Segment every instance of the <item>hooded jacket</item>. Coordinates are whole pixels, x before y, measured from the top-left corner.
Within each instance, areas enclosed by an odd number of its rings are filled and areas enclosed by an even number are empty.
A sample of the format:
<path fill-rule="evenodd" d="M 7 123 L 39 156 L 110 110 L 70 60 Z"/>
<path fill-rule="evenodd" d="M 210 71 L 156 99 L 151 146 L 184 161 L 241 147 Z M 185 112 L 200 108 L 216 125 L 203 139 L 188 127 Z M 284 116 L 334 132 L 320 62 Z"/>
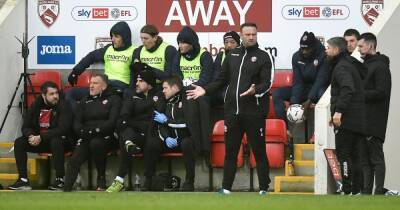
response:
<path fill-rule="evenodd" d="M 157 79 L 162 80 L 171 75 L 172 73 L 172 66 L 175 58 L 177 54 L 177 51 L 174 46 L 170 45 L 168 45 L 165 51 L 165 59 L 164 70 L 162 70 L 152 67 L 149 66 L 151 70 L 155 73 Z M 140 53 L 144 46 L 142 45 L 135 49 L 133 56 L 133 60 L 135 61 L 136 60 L 140 61 Z M 152 48 L 147 50 L 152 53 L 156 51 L 160 46 L 163 42 L 163 38 L 159 37 L 156 42 L 155 46 Z"/>
<path fill-rule="evenodd" d="M 113 136 L 114 131 L 120 111 L 121 101 L 120 97 L 116 95 L 110 87 L 109 87 L 101 93 L 97 95 L 93 96 L 89 95 L 85 97 L 79 102 L 76 113 L 74 121 L 74 130 L 75 134 L 79 137 L 84 139 L 88 139 L 92 138 L 96 136 Z"/>
<path fill-rule="evenodd" d="M 270 89 L 273 81 L 274 69 L 273 58 L 269 53 L 260 49 L 257 43 L 255 46 L 247 47 L 241 46 L 232 50 L 226 57 L 222 65 L 222 69 L 220 74 L 216 81 L 206 86 L 205 89 L 208 95 L 215 93 L 219 89 L 227 85 L 228 85 L 225 95 L 224 102 L 225 100 L 224 107 L 225 114 L 241 114 L 266 117 L 269 109 L 269 96 L 267 93 Z M 241 97 L 240 94 L 248 90 L 252 84 L 256 85 L 255 89 L 255 94 Z"/>
<path fill-rule="evenodd" d="M 61 99 L 56 106 L 52 107 L 46 105 L 42 97 L 43 96 L 38 96 L 23 118 L 22 132 L 23 136 L 27 138 L 31 135 L 40 135 L 43 140 L 49 140 L 55 137 L 67 136 L 71 130 L 72 120 L 71 110 L 68 102 Z M 40 132 L 39 117 L 41 109 L 51 110 L 51 115 L 47 132 L 42 133 Z"/>
<path fill-rule="evenodd" d="M 104 56 L 108 48 L 113 46 L 114 45 L 110 44 L 102 48 L 92 51 L 79 61 L 79 63 L 74 66 L 73 69 L 72 73 L 76 75 L 80 75 L 81 74 L 91 65 L 95 63 L 105 63 Z M 132 46 L 131 35 L 131 31 L 129 25 L 125 22 L 122 21 L 117 23 L 111 28 L 110 32 L 110 36 L 111 38 L 112 33 L 120 35 L 122 37 L 124 44 L 124 46 L 120 48 L 114 48 L 115 51 L 123 51 L 127 49 Z M 131 73 L 131 83 L 135 83 L 136 79 L 133 74 L 134 70 L 133 65 L 133 61 L 130 65 Z"/>
<path fill-rule="evenodd" d="M 200 46 L 198 37 L 195 31 L 194 31 L 189 27 L 184 27 L 179 33 L 177 37 L 178 44 L 182 42 L 192 45 L 193 49 L 188 52 L 183 54 L 178 49 L 178 54 L 174 59 L 172 72 L 174 76 L 175 75 L 179 76 L 184 79 L 185 79 L 180 69 L 180 62 L 182 56 L 189 61 L 191 61 L 195 59 L 201 51 L 201 47 Z M 193 84 L 204 86 L 212 81 L 214 73 L 214 69 L 213 60 L 211 54 L 207 51 L 205 51 L 200 58 L 201 69 L 200 76 L 198 81 Z"/>
<path fill-rule="evenodd" d="M 364 85 L 362 80 L 368 72 L 361 62 L 345 53 L 341 53 L 332 60 L 332 65 L 331 98 L 331 115 L 333 116 L 335 112 L 342 113 L 341 124 L 339 129 L 343 128 L 361 134 L 365 134 L 365 98 Z"/>
<path fill-rule="evenodd" d="M 293 78 L 293 83 L 290 102 L 292 104 L 299 104 L 309 99 L 314 103 L 317 103 L 321 95 L 329 85 L 329 66 L 327 61 L 326 63 L 326 57 L 325 48 L 320 41 L 316 40 L 317 43 L 313 46 L 314 50 L 313 55 L 308 58 L 303 57 L 301 49 L 293 54 L 292 60 Z"/>
<path fill-rule="evenodd" d="M 367 114 L 366 121 L 366 135 L 371 136 L 377 137 L 384 141 L 386 132 L 389 109 L 390 102 L 391 88 L 391 75 L 390 71 L 389 66 L 390 61 L 388 57 L 378 52 L 377 54 L 373 55 L 367 55 L 364 59 L 364 65 L 367 67 L 368 71 L 367 75 L 364 80 L 365 94 L 366 110 Z"/>

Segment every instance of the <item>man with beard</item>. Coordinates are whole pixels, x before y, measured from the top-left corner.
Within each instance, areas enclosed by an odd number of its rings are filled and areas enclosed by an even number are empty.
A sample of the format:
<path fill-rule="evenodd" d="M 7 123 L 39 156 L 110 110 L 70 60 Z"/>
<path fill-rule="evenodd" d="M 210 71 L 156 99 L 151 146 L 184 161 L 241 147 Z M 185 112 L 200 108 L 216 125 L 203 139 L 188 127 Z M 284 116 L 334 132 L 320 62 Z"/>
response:
<path fill-rule="evenodd" d="M 39 153 L 44 152 L 51 152 L 54 160 L 54 165 L 56 172 L 56 179 L 54 185 L 48 187 L 52 190 L 61 190 L 64 186 L 64 153 L 67 147 L 69 147 L 73 144 L 69 142 L 67 136 L 70 131 L 72 118 L 68 103 L 60 99 L 59 89 L 55 83 L 50 81 L 47 81 L 41 85 L 41 96 L 37 97 L 33 104 L 24 117 L 22 129 L 23 136 L 16 139 L 14 143 L 14 153 L 18 170 L 19 178 L 13 185 L 9 186 L 9 189 L 16 190 L 28 190 L 32 189 L 28 180 L 27 171 L 27 152 Z"/>
<path fill-rule="evenodd" d="M 328 45 L 326 52 L 328 58 L 332 64 L 331 99 L 331 123 L 334 127 L 336 151 L 337 157 L 340 164 L 342 177 L 342 190 L 344 194 L 349 194 L 352 192 L 359 192 L 361 186 L 356 182 L 352 182 L 354 167 L 359 163 L 359 143 L 365 133 L 365 108 L 364 85 L 362 79 L 366 75 L 366 70 L 362 64 L 354 58 L 348 55 L 346 40 L 341 37 L 334 37 L 327 41 Z"/>
<path fill-rule="evenodd" d="M 361 140 L 361 164 L 364 180 L 364 189 L 362 190 L 362 194 L 372 194 L 373 184 L 375 178 L 375 195 L 384 194 L 385 192 L 384 188 L 385 172 L 386 169 L 383 148 L 383 144 L 385 140 L 386 129 L 388 117 L 391 91 L 391 75 L 389 67 L 389 63 L 390 61 L 388 57 L 376 51 L 377 44 L 377 40 L 375 35 L 371 33 L 365 33 L 360 36 L 358 44 L 358 49 L 364 62 L 364 64 L 368 70 L 367 76 L 364 80 L 366 111 L 366 137 Z"/>

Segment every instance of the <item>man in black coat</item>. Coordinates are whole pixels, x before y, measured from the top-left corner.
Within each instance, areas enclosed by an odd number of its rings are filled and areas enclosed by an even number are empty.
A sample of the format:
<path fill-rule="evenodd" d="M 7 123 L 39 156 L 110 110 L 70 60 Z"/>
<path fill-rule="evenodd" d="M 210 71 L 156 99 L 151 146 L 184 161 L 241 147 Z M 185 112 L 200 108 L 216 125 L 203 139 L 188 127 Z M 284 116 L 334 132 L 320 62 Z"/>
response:
<path fill-rule="evenodd" d="M 107 153 L 112 149 L 118 147 L 114 137 L 114 131 L 117 120 L 119 116 L 121 101 L 120 97 L 111 89 L 107 86 L 108 80 L 107 75 L 101 74 L 94 74 L 90 81 L 90 91 L 89 95 L 83 98 L 78 105 L 73 127 L 75 133 L 78 137 L 78 141 L 73 154 L 67 166 L 66 177 L 64 191 L 71 191 L 77 177 L 81 165 L 89 158 L 89 154 L 91 154 L 94 160 L 97 170 L 97 186 L 96 190 L 101 191 L 106 190 L 106 181 L 105 176 Z"/>
<path fill-rule="evenodd" d="M 119 157 L 119 168 L 117 176 L 110 187 L 105 191 L 110 192 L 118 192 L 122 190 L 125 176 L 128 173 L 129 165 L 132 159 L 132 155 L 141 153 L 144 147 L 148 129 L 151 123 L 154 112 L 155 103 L 162 97 L 159 91 L 155 88 L 156 84 L 156 75 L 151 69 L 140 71 L 137 77 L 136 89 L 131 91 L 124 98 L 117 127 L 119 139 L 120 152 Z"/>
<path fill-rule="evenodd" d="M 383 145 L 385 138 L 390 102 L 391 88 L 391 75 L 389 67 L 389 58 L 386 56 L 376 51 L 377 41 L 376 36 L 371 33 L 365 33 L 360 36 L 358 44 L 358 48 L 365 65 L 368 69 L 368 73 L 364 80 L 366 111 L 366 137 L 361 142 L 361 161 L 364 177 L 364 188 L 362 192 L 364 194 L 372 194 L 373 183 L 375 177 L 375 194 L 384 194 L 385 166 L 385 162 L 383 150 Z"/>
<path fill-rule="evenodd" d="M 194 85 L 195 89 L 187 91 L 190 98 L 197 98 L 206 94 L 212 94 L 224 86 L 229 85 L 226 92 L 226 98 L 224 106 L 225 134 L 225 149 L 224 174 L 221 193 L 230 195 L 236 171 L 237 154 L 238 154 L 244 133 L 246 133 L 250 144 L 255 156 L 260 189 L 259 194 L 266 195 L 268 190 L 270 181 L 269 174 L 269 167 L 266 154 L 265 135 L 265 121 L 269 108 L 269 97 L 268 93 L 271 87 L 274 70 L 273 58 L 269 53 L 260 49 L 257 42 L 257 25 L 253 23 L 245 23 L 241 25 L 241 31 L 242 45 L 229 53 L 225 59 L 222 66 L 222 70 L 217 80 L 203 87 Z"/>
<path fill-rule="evenodd" d="M 183 154 L 184 162 L 186 170 L 186 174 L 185 181 L 181 191 L 194 191 L 195 165 L 195 159 L 196 155 L 200 155 L 209 152 L 209 133 L 204 129 L 209 127 L 205 121 L 200 107 L 200 103 L 196 100 L 188 100 L 184 89 L 182 80 L 178 76 L 173 76 L 166 79 L 163 83 L 163 91 L 165 98 L 157 101 L 154 116 L 154 120 L 150 128 L 149 133 L 144 151 L 145 171 L 146 180 L 144 186 L 144 190 L 151 190 L 152 182 L 152 178 L 155 174 L 155 166 L 161 152 L 172 152 L 181 150 Z"/>
<path fill-rule="evenodd" d="M 346 50 L 346 42 L 344 38 L 340 37 L 335 37 L 327 40 L 328 46 L 326 52 L 328 57 L 332 64 L 331 99 L 331 123 L 334 126 L 336 151 L 338 159 L 340 163 L 343 182 L 342 190 L 345 194 L 356 193 L 360 191 L 360 185 L 356 182 L 351 183 L 352 178 L 353 164 L 359 163 L 358 150 L 359 143 L 365 133 L 365 106 L 364 89 L 362 79 L 366 75 L 366 70 L 360 62 L 349 56 Z"/>
<path fill-rule="evenodd" d="M 27 171 L 27 152 L 41 153 L 42 152 L 51 152 L 54 159 L 54 165 L 56 172 L 56 179 L 55 184 L 49 187 L 52 190 L 58 190 L 64 188 L 64 153 L 67 148 L 72 146 L 72 143 L 68 142 L 67 136 L 71 128 L 72 117 L 70 113 L 70 108 L 68 103 L 60 99 L 59 89 L 55 83 L 50 81 L 47 81 L 41 85 L 41 96 L 37 97 L 33 104 L 24 117 L 23 121 L 22 132 L 23 136 L 16 139 L 14 143 L 14 151 L 19 177 L 15 184 L 9 186 L 9 189 L 16 190 L 28 190 L 32 189 L 28 180 Z"/>

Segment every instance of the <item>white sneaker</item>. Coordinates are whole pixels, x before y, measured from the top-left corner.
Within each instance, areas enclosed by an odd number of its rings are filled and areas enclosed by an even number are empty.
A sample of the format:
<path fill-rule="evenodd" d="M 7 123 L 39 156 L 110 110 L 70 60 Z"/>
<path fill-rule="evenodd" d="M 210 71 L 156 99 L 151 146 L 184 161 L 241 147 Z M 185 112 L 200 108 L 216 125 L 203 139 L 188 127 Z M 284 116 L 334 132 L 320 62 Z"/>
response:
<path fill-rule="evenodd" d="M 219 190 L 219 194 L 221 194 L 228 195 L 232 193 L 230 192 L 232 191 L 228 190 L 222 188 Z"/>
<path fill-rule="evenodd" d="M 260 190 L 259 193 L 259 195 L 267 195 L 268 193 L 268 192 L 264 190 Z"/>

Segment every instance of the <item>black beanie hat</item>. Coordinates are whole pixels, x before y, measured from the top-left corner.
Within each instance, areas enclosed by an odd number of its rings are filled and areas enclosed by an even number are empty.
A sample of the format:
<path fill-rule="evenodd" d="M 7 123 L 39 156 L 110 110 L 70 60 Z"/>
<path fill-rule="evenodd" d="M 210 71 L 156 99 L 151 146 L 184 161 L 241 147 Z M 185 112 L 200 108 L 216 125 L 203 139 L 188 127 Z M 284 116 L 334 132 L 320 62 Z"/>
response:
<path fill-rule="evenodd" d="M 143 70 L 138 73 L 138 77 L 136 78 L 140 79 L 139 78 L 141 79 L 153 87 L 157 86 L 156 85 L 156 80 L 154 72 L 149 69 L 144 69 L 146 70 Z"/>
<path fill-rule="evenodd" d="M 225 33 L 223 37 L 223 42 L 225 42 L 225 39 L 230 38 L 234 39 L 236 41 L 237 45 L 240 45 L 240 37 L 238 33 L 234 31 L 230 31 L 226 33 Z"/>
<path fill-rule="evenodd" d="M 195 31 L 191 28 L 187 26 L 186 26 L 182 28 L 182 29 L 179 33 L 177 37 L 177 39 L 178 45 L 180 41 L 181 42 L 189 44 L 193 46 L 199 43 L 199 39 Z"/>
<path fill-rule="evenodd" d="M 126 49 L 132 45 L 131 36 L 131 31 L 129 26 L 126 22 L 122 21 L 120 21 L 113 26 L 110 31 L 110 37 L 112 37 L 112 33 L 120 35 L 122 37 L 125 47 L 124 45 L 124 49 Z"/>
<path fill-rule="evenodd" d="M 316 44 L 317 40 L 314 34 L 312 33 L 314 32 L 309 32 L 305 31 L 300 40 L 300 48 L 308 48 L 312 47 Z"/>

